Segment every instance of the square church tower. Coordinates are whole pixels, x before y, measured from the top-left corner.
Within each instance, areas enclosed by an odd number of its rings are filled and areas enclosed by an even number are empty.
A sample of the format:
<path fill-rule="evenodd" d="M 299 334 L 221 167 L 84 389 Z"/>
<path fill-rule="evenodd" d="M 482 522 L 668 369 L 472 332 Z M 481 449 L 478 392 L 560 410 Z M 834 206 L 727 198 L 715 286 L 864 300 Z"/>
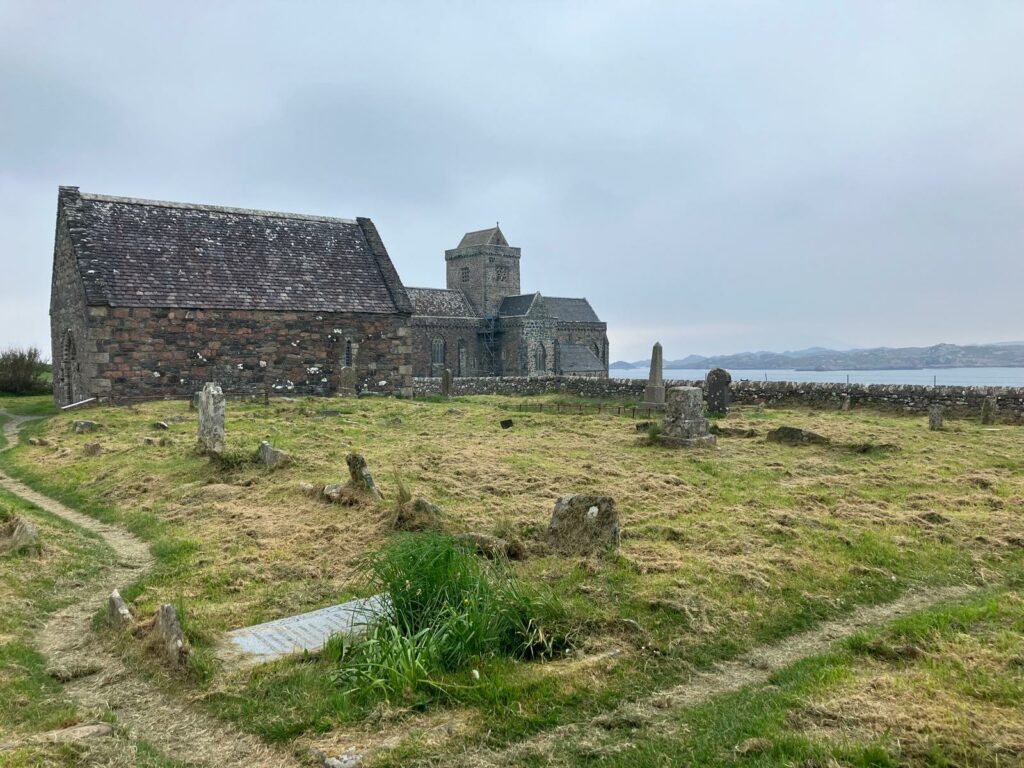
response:
<path fill-rule="evenodd" d="M 509 245 L 498 225 L 493 228 L 466 233 L 457 248 L 445 251 L 448 290 L 461 290 L 479 316 L 496 317 L 503 299 L 520 294 L 520 263 L 521 249 Z"/>

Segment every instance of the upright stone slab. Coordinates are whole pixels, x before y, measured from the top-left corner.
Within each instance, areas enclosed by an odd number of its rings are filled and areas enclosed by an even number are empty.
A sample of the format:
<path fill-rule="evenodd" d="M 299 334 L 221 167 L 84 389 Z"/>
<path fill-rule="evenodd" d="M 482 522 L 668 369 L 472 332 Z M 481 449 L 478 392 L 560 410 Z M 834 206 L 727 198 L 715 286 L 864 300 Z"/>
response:
<path fill-rule="evenodd" d="M 563 496 L 556 502 L 547 533 L 549 544 L 561 554 L 585 554 L 617 550 L 620 542 L 620 525 L 614 501 L 610 496 L 583 494 Z"/>
<path fill-rule="evenodd" d="M 452 389 L 452 373 L 450 369 L 444 369 L 441 379 L 441 394 L 445 397 L 450 397 Z"/>
<path fill-rule="evenodd" d="M 382 497 L 368 468 L 364 457 L 360 454 L 351 453 L 346 456 L 346 462 L 349 470 L 350 478 L 349 484 L 351 488 L 358 492 L 366 494 L 378 499 Z"/>
<path fill-rule="evenodd" d="M 645 388 L 644 401 L 639 404 L 638 408 L 650 410 L 665 410 L 665 388 L 663 378 L 663 352 L 661 342 L 656 342 L 653 347 L 648 381 Z"/>
<path fill-rule="evenodd" d="M 198 406 L 199 440 L 201 448 L 208 453 L 215 454 L 220 454 L 224 451 L 225 431 L 225 398 L 220 386 L 213 382 L 207 382 L 200 394 Z"/>
<path fill-rule="evenodd" d="M 730 392 L 731 376 L 724 368 L 712 368 L 706 376 L 706 393 L 708 410 L 713 413 L 722 414 L 727 413 L 730 400 Z"/>
<path fill-rule="evenodd" d="M 843 394 L 841 399 L 840 406 L 840 410 L 846 412 L 850 411 L 851 405 L 851 398 L 849 394 Z"/>
<path fill-rule="evenodd" d="M 354 366 L 344 366 L 339 373 L 339 381 L 338 394 L 345 396 L 357 396 L 357 383 L 356 370 Z"/>
<path fill-rule="evenodd" d="M 981 423 L 985 425 L 991 425 L 995 423 L 997 410 L 997 400 L 993 397 L 986 397 L 982 404 Z"/>
<path fill-rule="evenodd" d="M 698 387 L 675 387 L 668 390 L 665 415 L 662 432 L 658 437 L 659 442 L 674 447 L 702 447 L 716 445 L 716 437 L 710 433 L 710 425 L 704 414 L 703 391 Z"/>
<path fill-rule="evenodd" d="M 929 429 L 933 431 L 938 431 L 943 429 L 944 413 L 943 405 L 938 403 L 929 404 L 929 409 L 928 413 L 929 419 Z"/>

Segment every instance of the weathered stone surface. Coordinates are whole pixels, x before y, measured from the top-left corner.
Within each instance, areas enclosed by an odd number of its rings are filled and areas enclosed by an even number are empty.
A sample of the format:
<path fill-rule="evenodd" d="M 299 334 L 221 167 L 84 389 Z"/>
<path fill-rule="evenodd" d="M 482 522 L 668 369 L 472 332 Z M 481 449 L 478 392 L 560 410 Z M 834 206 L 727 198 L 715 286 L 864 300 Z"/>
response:
<path fill-rule="evenodd" d="M 935 403 L 929 406 L 928 416 L 929 422 L 929 429 L 933 431 L 938 431 L 943 429 L 944 423 L 944 408 L 942 404 Z"/>
<path fill-rule="evenodd" d="M 597 552 L 617 550 L 620 540 L 620 525 L 613 498 L 608 496 L 585 494 L 562 496 L 555 504 L 547 532 L 548 542 L 555 550 L 564 554 L 587 554 Z"/>
<path fill-rule="evenodd" d="M 219 454 L 224 451 L 225 435 L 225 398 L 220 386 L 213 382 L 207 382 L 200 394 L 198 406 L 198 433 L 200 446 L 206 453 Z"/>
<path fill-rule="evenodd" d="M 441 392 L 442 396 L 447 397 L 451 396 L 452 386 L 452 371 L 446 368 L 443 372 L 441 379 Z"/>
<path fill-rule="evenodd" d="M 92 442 L 86 444 L 84 447 L 84 454 L 89 457 L 93 457 L 97 456 L 103 452 L 103 446 L 98 442 Z"/>
<path fill-rule="evenodd" d="M 443 514 L 440 508 L 426 499 L 417 497 L 397 507 L 392 526 L 397 530 L 412 531 L 435 530 L 440 528 L 442 524 Z"/>
<path fill-rule="evenodd" d="M 272 447 L 268 441 L 261 441 L 258 453 L 258 459 L 261 464 L 271 469 L 288 465 L 291 461 L 290 455 L 285 451 Z"/>
<path fill-rule="evenodd" d="M 153 428 L 159 430 L 169 430 L 169 424 L 164 421 L 158 421 L 153 424 Z"/>
<path fill-rule="evenodd" d="M 354 366 L 343 366 L 339 372 L 339 379 L 338 394 L 345 396 L 357 396 L 358 374 Z"/>
<path fill-rule="evenodd" d="M 509 429 L 513 427 L 514 423 L 512 419 L 505 419 L 500 421 L 500 427 L 504 430 Z"/>
<path fill-rule="evenodd" d="M 117 589 L 114 589 L 108 599 L 106 617 L 108 623 L 116 627 L 126 627 L 133 625 L 134 619 L 130 608 Z"/>
<path fill-rule="evenodd" d="M 724 426 L 712 423 L 710 427 L 710 433 L 717 436 L 728 437 L 751 438 L 757 437 L 759 433 L 756 429 Z"/>
<path fill-rule="evenodd" d="M 0 552 L 16 552 L 37 550 L 39 546 L 39 533 L 37 528 L 31 523 L 17 516 L 13 516 L 0 525 Z"/>
<path fill-rule="evenodd" d="M 798 428 L 787 426 L 783 426 L 767 432 L 767 441 L 793 445 L 818 444 L 826 444 L 830 443 L 830 439 L 815 432 Z"/>
<path fill-rule="evenodd" d="M 162 604 L 157 610 L 153 630 L 156 635 L 164 655 L 174 666 L 181 666 L 186 663 L 189 653 L 189 649 L 185 641 L 181 625 L 174 606 L 170 604 Z"/>
<path fill-rule="evenodd" d="M 851 396 L 847 393 L 842 395 L 840 402 L 840 410 L 844 412 L 848 412 L 851 407 Z"/>
<path fill-rule="evenodd" d="M 847 393 L 859 407 L 926 415 L 930 403 L 939 402 L 946 406 L 946 415 L 977 418 L 985 397 L 998 397 L 1000 420 L 1024 423 L 1024 387 L 931 386 L 894 384 L 858 384 L 814 382 L 739 380 L 733 382 L 731 388 L 732 403 L 772 407 L 802 406 L 834 410 L 842 396 Z M 452 395 L 505 395 L 510 396 L 558 394 L 608 399 L 628 399 L 638 401 L 643 398 L 646 381 L 634 379 L 546 376 L 503 376 L 499 377 L 455 377 Z M 440 393 L 440 377 L 422 377 L 414 380 L 416 395 L 435 395 Z M 666 388 L 677 386 L 704 386 L 703 380 L 665 381 Z"/>
<path fill-rule="evenodd" d="M 988 397 L 982 402 L 981 419 L 981 423 L 985 425 L 991 425 L 995 423 L 998 407 L 996 398 L 992 397 Z"/>
<path fill-rule="evenodd" d="M 707 373 L 705 381 L 705 389 L 708 411 L 717 414 L 725 414 L 728 410 L 730 399 L 730 387 L 732 380 L 731 375 L 723 368 L 713 368 Z"/>
<path fill-rule="evenodd" d="M 45 438 L 35 437 L 31 437 L 28 441 L 30 445 L 37 446 L 48 446 L 49 442 Z"/>
<path fill-rule="evenodd" d="M 350 476 L 350 485 L 352 489 L 379 499 L 381 495 L 362 455 L 357 453 L 351 453 L 346 456 L 346 462 Z"/>
<path fill-rule="evenodd" d="M 521 543 L 514 540 L 510 541 L 503 538 L 483 533 L 470 532 L 457 535 L 456 539 L 472 546 L 478 554 L 491 559 L 498 559 L 505 558 L 511 560 L 524 560 L 526 555 L 525 550 Z"/>
<path fill-rule="evenodd" d="M 662 410 L 665 406 L 665 389 L 663 377 L 663 352 L 661 342 L 656 342 L 653 347 L 649 375 L 644 391 L 643 401 L 637 407 L 649 410 Z"/>
<path fill-rule="evenodd" d="M 73 431 L 77 434 L 81 434 L 94 432 L 99 428 L 99 424 L 97 422 L 89 420 L 77 420 L 73 422 Z"/>
<path fill-rule="evenodd" d="M 667 392 L 666 414 L 662 424 L 662 431 L 657 437 L 658 442 L 673 447 L 709 447 L 715 445 L 717 439 L 710 432 L 710 425 L 704 414 L 703 391 L 697 387 L 674 387 Z"/>

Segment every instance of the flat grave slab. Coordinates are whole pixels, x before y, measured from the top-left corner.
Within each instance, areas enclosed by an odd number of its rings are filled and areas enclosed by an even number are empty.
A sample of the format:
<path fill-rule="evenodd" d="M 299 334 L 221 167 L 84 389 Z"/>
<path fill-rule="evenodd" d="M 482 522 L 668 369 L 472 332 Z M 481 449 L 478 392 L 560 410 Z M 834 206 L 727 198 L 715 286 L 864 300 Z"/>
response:
<path fill-rule="evenodd" d="M 337 634 L 357 635 L 363 631 L 368 623 L 381 614 L 385 606 L 385 597 L 380 594 L 313 611 L 235 630 L 228 634 L 228 652 L 246 662 L 256 664 L 268 662 L 295 653 L 320 651 L 331 636 Z"/>

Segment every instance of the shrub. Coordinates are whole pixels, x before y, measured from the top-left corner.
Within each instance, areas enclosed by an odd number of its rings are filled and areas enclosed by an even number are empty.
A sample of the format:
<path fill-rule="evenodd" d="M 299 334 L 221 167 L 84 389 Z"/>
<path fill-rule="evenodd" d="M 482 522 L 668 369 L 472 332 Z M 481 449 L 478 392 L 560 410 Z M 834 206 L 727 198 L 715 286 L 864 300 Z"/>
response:
<path fill-rule="evenodd" d="M 363 695 L 376 693 L 387 698 L 425 688 L 441 688 L 431 680 L 434 674 L 464 669 L 472 660 L 499 655 L 526 658 L 549 656 L 566 646 L 566 633 L 551 629 L 562 621 L 564 612 L 553 596 L 529 590 L 517 580 L 506 561 L 481 561 L 471 546 L 439 532 L 401 535 L 392 544 L 366 558 L 365 571 L 368 588 L 389 595 L 385 610 L 363 640 L 338 644 L 331 651 L 339 664 L 337 679 Z"/>
<path fill-rule="evenodd" d="M 43 361 L 39 350 L 33 346 L 26 349 L 12 348 L 0 352 L 0 392 L 15 394 L 30 394 L 46 392 L 47 386 L 44 377 L 47 366 Z"/>

